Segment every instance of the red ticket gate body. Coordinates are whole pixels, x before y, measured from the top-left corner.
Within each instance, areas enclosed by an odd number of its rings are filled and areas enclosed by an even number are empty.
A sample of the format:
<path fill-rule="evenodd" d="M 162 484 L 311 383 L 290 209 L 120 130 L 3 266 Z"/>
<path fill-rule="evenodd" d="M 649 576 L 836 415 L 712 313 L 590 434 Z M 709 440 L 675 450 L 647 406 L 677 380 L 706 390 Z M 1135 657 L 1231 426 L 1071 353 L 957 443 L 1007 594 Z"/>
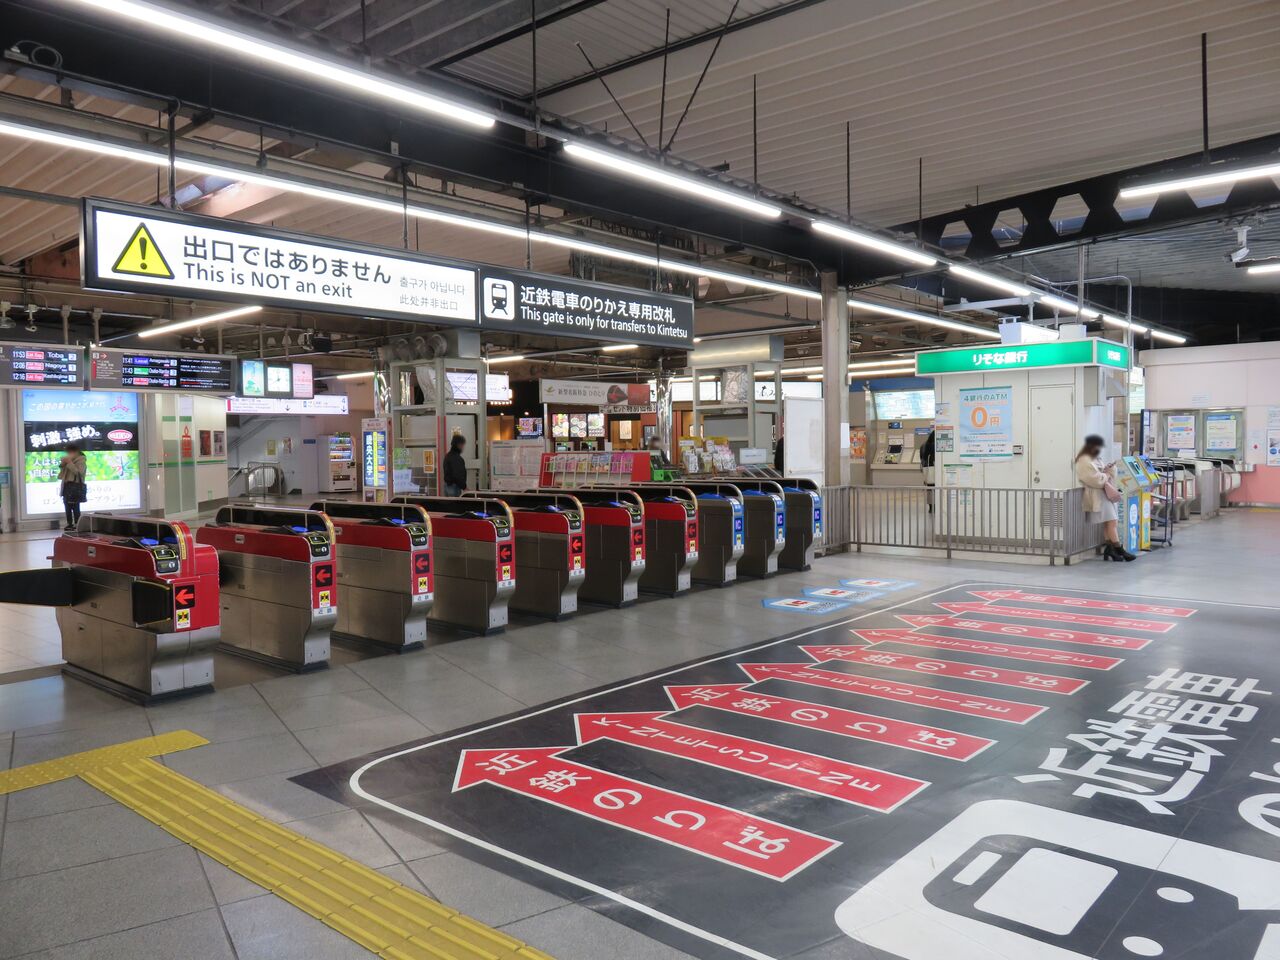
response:
<path fill-rule="evenodd" d="M 332 638 L 393 652 L 404 652 L 422 647 L 426 640 L 426 621 L 434 599 L 434 573 L 430 518 L 423 508 L 411 504 L 331 501 L 313 502 L 311 509 L 327 515 L 333 524 L 337 545 L 337 575 L 342 597 Z"/>
<path fill-rule="evenodd" d="M 634 491 L 596 488 L 575 488 L 573 495 L 582 503 L 584 515 L 585 557 L 586 574 L 578 595 L 583 600 L 619 607 L 634 603 L 638 596 L 638 582 L 645 569 L 645 529 L 643 501 Z M 556 494 L 561 491 L 543 491 Z"/>
<path fill-rule="evenodd" d="M 330 520 L 317 510 L 237 504 L 219 508 L 212 522 L 196 531 L 198 541 L 218 549 L 222 590 L 221 650 L 296 671 L 321 668 L 329 663 L 330 633 L 336 623 L 339 599 L 334 536 Z"/>
<path fill-rule="evenodd" d="M 639 496 L 643 502 L 645 539 L 645 567 L 638 580 L 639 591 L 674 597 L 691 589 L 693 569 L 699 558 L 699 535 L 697 499 L 692 490 L 683 486 L 653 483 L 632 485 L 622 488 Z"/>
<path fill-rule="evenodd" d="M 463 497 L 402 496 L 393 501 L 422 507 L 430 516 L 434 551 L 435 597 L 427 620 L 485 635 L 503 630 L 508 622 L 508 603 L 516 587 L 516 564 L 514 531 L 510 509 L 503 501 L 491 498 Z"/>

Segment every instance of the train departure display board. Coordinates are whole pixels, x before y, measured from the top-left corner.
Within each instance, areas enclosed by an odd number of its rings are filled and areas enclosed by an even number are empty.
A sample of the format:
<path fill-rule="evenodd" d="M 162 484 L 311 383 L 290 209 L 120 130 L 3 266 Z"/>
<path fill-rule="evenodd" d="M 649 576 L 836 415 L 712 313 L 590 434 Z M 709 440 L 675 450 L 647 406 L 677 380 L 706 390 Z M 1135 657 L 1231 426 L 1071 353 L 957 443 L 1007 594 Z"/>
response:
<path fill-rule="evenodd" d="M 0 343 L 0 386 L 45 387 L 74 387 L 83 385 L 84 371 L 84 359 L 82 349 L 76 346 L 14 343 Z"/>
<path fill-rule="evenodd" d="M 90 386 L 95 389 L 158 390 L 171 390 L 194 393 L 230 394 L 234 392 L 234 357 L 219 355 L 163 353 L 94 348 L 91 352 Z"/>

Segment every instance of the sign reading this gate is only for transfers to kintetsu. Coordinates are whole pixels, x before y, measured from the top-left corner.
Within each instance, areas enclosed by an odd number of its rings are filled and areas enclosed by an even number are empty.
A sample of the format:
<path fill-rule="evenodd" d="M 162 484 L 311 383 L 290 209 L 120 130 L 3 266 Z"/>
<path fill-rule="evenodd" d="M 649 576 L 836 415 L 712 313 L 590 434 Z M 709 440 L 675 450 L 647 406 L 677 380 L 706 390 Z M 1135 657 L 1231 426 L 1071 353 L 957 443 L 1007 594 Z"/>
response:
<path fill-rule="evenodd" d="M 963 460 L 989 460 L 1010 458 L 1013 453 L 1012 386 L 960 389 L 958 401 L 957 451 Z"/>

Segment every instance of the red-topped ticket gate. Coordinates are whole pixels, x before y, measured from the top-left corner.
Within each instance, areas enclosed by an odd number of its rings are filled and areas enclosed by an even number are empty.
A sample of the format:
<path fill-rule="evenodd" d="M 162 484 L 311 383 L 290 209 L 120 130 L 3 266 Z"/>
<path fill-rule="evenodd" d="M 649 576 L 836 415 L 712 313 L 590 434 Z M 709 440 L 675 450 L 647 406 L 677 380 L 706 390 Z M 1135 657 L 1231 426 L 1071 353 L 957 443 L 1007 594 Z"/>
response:
<path fill-rule="evenodd" d="M 0 602 L 57 606 L 65 673 L 132 700 L 146 703 L 211 688 L 214 680 L 213 650 L 219 634 L 219 587 L 216 551 L 195 543 L 185 523 L 147 517 L 84 515 L 73 533 L 64 534 L 54 542 L 53 569 L 0 573 Z"/>
<path fill-rule="evenodd" d="M 310 508 L 331 518 L 337 543 L 337 579 L 341 594 L 337 620 L 331 635 L 333 639 L 392 652 L 404 652 L 422 647 L 426 640 L 426 621 L 434 600 L 434 570 L 430 517 L 422 507 L 410 504 L 329 500 L 314 502 Z"/>
<path fill-rule="evenodd" d="M 645 526 L 643 501 L 635 491 L 620 489 L 600 489 L 587 487 L 574 489 L 573 494 L 583 505 L 586 573 L 578 594 L 582 600 L 619 607 L 634 603 L 638 596 L 638 582 L 645 569 Z M 562 491 L 550 490 L 546 493 L 558 493 Z"/>
<path fill-rule="evenodd" d="M 410 495 L 396 498 L 394 502 L 412 504 L 423 508 L 431 518 L 435 573 L 435 595 L 428 621 L 457 627 L 483 635 L 504 630 L 508 620 L 508 603 L 516 587 L 516 565 L 514 531 L 510 508 L 501 499 L 474 497 L 443 497 Z"/>
<path fill-rule="evenodd" d="M 638 580 L 639 591 L 674 596 L 690 590 L 692 582 L 692 571 L 699 558 L 698 497 L 686 486 L 644 482 L 621 488 L 640 496 L 643 505 L 645 537 L 645 567 Z"/>
<path fill-rule="evenodd" d="M 515 555 L 519 573 L 509 604 L 511 609 L 554 619 L 559 619 L 577 612 L 579 590 L 586 575 L 586 545 L 583 504 L 574 496 L 564 492 L 538 492 L 516 493 L 477 491 L 463 495 L 470 498 L 501 499 L 511 508 L 515 535 Z"/>
<path fill-rule="evenodd" d="M 196 531 L 197 541 L 217 548 L 220 566 L 222 623 L 220 650 L 299 672 L 327 666 L 330 654 L 330 633 L 336 623 L 339 599 L 333 526 L 326 515 L 316 510 L 235 503 L 218 509 L 212 522 Z"/>

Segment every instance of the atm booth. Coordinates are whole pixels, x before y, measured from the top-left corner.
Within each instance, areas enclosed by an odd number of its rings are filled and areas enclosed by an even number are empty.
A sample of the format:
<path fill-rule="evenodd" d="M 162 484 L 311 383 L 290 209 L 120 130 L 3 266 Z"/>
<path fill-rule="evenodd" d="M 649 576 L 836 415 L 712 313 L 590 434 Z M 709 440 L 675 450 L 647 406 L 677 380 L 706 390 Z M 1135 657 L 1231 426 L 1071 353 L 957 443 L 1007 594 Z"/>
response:
<path fill-rule="evenodd" d="M 646 568 L 644 503 L 639 494 L 629 489 L 608 489 L 584 487 L 574 489 L 573 496 L 581 502 L 583 510 L 586 572 L 579 591 L 581 600 L 618 607 L 629 605 L 637 600 L 639 580 Z M 557 490 L 548 490 L 543 493 L 562 493 Z"/>
<path fill-rule="evenodd" d="M 514 529 L 515 555 L 519 573 L 509 604 L 511 609 L 557 620 L 578 610 L 578 594 L 586 576 L 586 541 L 583 504 L 577 497 L 564 492 L 497 493 L 477 491 L 464 494 L 464 498 L 499 498 L 510 507 Z"/>
<path fill-rule="evenodd" d="M 430 517 L 435 569 L 435 596 L 427 621 L 486 635 L 504 630 L 508 622 L 508 605 L 516 586 L 516 565 L 514 531 L 511 510 L 502 499 L 477 497 L 445 497 L 410 495 L 396 498 L 393 502 L 421 507 Z"/>
<path fill-rule="evenodd" d="M 327 667 L 330 654 L 330 634 L 338 619 L 339 601 L 335 536 L 331 520 L 319 510 L 235 503 L 218 509 L 212 522 L 197 530 L 197 541 L 218 550 L 221 585 L 222 634 L 219 650 L 298 672 Z"/>
<path fill-rule="evenodd" d="M 310 508 L 331 518 L 337 545 L 337 581 L 341 591 L 341 602 L 332 635 L 333 640 L 400 654 L 423 647 L 426 640 L 426 621 L 433 604 L 433 561 L 430 518 L 422 507 L 408 504 L 326 500 L 313 503 Z"/>
<path fill-rule="evenodd" d="M 638 581 L 640 591 L 675 596 L 690 590 L 692 583 L 692 571 L 699 558 L 699 526 L 697 497 L 690 488 L 678 484 L 656 483 L 641 483 L 624 488 L 639 496 L 643 502 L 645 541 L 645 568 Z"/>
<path fill-rule="evenodd" d="M 84 515 L 75 530 L 54 541 L 53 569 L 16 571 L 0 574 L 0 602 L 54 606 L 62 640 L 63 672 L 123 697 L 144 704 L 211 689 L 214 681 L 213 651 L 219 637 L 219 588 L 217 552 L 194 541 L 186 524 L 147 517 Z"/>
<path fill-rule="evenodd" d="M 785 509 L 785 544 L 778 553 L 778 568 L 801 571 L 809 570 L 816 554 L 816 547 L 822 543 L 822 500 L 818 485 L 808 478 L 781 478 L 775 481 L 734 477 L 732 482 L 741 489 L 780 493 L 783 497 Z"/>

